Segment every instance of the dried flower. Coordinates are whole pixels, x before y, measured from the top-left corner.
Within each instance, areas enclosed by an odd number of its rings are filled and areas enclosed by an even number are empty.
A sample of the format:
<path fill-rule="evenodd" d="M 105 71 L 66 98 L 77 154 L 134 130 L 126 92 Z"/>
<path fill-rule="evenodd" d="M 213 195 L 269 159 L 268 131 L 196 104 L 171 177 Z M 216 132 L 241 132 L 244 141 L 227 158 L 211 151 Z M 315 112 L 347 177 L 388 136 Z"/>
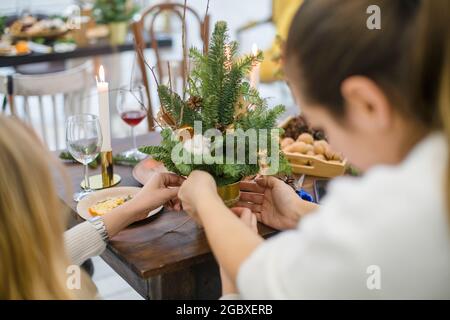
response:
<path fill-rule="evenodd" d="M 196 134 L 193 138 L 188 140 L 183 143 L 183 148 L 187 151 L 194 155 L 210 154 L 211 148 L 211 143 L 210 139 L 207 138 L 200 134 Z"/>

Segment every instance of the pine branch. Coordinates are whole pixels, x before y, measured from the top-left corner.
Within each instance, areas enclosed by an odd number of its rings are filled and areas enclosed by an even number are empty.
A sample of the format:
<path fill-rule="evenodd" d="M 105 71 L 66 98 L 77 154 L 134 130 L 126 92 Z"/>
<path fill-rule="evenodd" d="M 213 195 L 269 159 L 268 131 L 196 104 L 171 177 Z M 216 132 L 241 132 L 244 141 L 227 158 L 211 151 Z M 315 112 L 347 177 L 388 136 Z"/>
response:
<path fill-rule="evenodd" d="M 238 101 L 240 92 L 240 86 L 242 81 L 243 75 L 241 70 L 235 65 L 233 65 L 231 70 L 226 76 L 224 82 L 223 93 L 221 97 L 220 104 L 219 115 L 220 123 L 226 126 L 232 123 L 234 119 L 235 106 Z"/>

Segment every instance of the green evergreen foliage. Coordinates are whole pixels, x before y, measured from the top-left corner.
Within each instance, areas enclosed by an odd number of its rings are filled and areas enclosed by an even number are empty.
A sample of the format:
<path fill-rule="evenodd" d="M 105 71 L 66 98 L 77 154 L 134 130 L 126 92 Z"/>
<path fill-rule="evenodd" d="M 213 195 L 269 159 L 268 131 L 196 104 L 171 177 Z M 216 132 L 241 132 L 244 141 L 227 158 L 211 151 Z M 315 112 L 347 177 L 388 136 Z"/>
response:
<path fill-rule="evenodd" d="M 247 130 L 252 129 L 267 129 L 268 141 L 273 138 L 270 134 L 270 130 L 276 127 L 276 120 L 284 111 L 284 106 L 280 105 L 270 109 L 265 98 L 261 98 L 258 91 L 250 86 L 246 78 L 255 63 L 262 61 L 263 57 L 261 52 L 256 55 L 248 55 L 241 58 L 237 57 L 238 47 L 237 42 L 228 42 L 227 27 L 226 22 L 218 21 L 215 26 L 207 53 L 204 54 L 194 47 L 190 49 L 189 55 L 193 64 L 193 69 L 187 79 L 187 85 L 185 89 L 187 96 L 185 101 L 169 87 L 161 84 L 157 87 L 161 105 L 176 123 L 176 128 L 164 128 L 161 133 L 163 138 L 160 146 L 151 146 L 139 148 L 142 152 L 152 155 L 154 159 L 163 162 L 168 170 L 181 175 L 187 175 L 193 170 L 205 170 L 214 176 L 218 185 L 222 185 L 238 181 L 244 177 L 257 174 L 260 169 L 260 163 L 250 163 L 247 158 L 244 164 L 235 163 L 231 164 L 227 162 L 210 164 L 204 163 L 175 163 L 172 158 L 172 151 L 181 141 L 175 133 L 177 128 L 193 128 L 196 120 L 202 122 L 203 134 L 207 129 L 215 128 L 220 131 L 225 141 L 237 129 Z M 288 163 L 280 151 L 280 173 L 290 173 L 290 168 Z M 258 142 L 247 139 L 245 143 L 247 154 L 251 144 Z M 270 142 L 267 152 L 270 158 L 271 153 Z M 196 101 L 199 105 L 192 105 L 192 97 Z M 225 155 L 225 143 L 222 147 Z M 259 131 L 257 140 L 261 139 Z"/>

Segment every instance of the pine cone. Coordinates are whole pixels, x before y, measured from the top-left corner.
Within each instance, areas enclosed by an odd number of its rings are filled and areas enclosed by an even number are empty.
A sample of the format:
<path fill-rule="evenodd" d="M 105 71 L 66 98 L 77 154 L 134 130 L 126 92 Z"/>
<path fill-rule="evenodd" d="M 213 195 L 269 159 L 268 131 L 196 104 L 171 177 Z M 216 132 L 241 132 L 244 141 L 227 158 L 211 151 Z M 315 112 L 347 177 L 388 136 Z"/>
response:
<path fill-rule="evenodd" d="M 190 109 L 195 110 L 193 111 L 200 109 L 203 101 L 201 97 L 196 96 L 192 96 L 188 99 L 187 103 Z"/>

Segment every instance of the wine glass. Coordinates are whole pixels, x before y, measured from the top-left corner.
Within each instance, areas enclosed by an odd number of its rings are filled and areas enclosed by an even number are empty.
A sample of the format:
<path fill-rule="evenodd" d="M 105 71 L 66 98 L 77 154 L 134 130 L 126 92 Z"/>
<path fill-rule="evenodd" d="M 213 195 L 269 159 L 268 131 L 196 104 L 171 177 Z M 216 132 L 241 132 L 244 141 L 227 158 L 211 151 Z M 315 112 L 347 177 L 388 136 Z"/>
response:
<path fill-rule="evenodd" d="M 134 148 L 123 153 L 124 157 L 140 160 L 144 159 L 147 156 L 137 149 L 136 138 L 134 130 L 135 126 L 141 123 L 143 119 L 145 119 L 147 115 L 147 98 L 145 88 L 143 85 L 139 85 L 129 88 L 121 88 L 119 91 L 119 100 L 117 104 L 117 109 L 119 114 L 123 121 L 131 127 L 131 134 Z"/>
<path fill-rule="evenodd" d="M 75 115 L 68 118 L 66 126 L 66 142 L 68 150 L 75 160 L 81 163 L 85 166 L 84 175 L 84 190 L 74 194 L 73 199 L 77 202 L 93 191 L 90 187 L 88 172 L 88 164 L 96 159 L 101 149 L 102 141 L 101 127 L 97 116 L 89 114 L 82 114 L 78 115 Z"/>

